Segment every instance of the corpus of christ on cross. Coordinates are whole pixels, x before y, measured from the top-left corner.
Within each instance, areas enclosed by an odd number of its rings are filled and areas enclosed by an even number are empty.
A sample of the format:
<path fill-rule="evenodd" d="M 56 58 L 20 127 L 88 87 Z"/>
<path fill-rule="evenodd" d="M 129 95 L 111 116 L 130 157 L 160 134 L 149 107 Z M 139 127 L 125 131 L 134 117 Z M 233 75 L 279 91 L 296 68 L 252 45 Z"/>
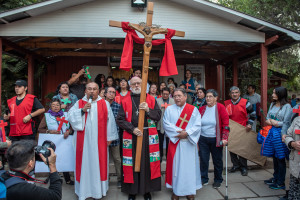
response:
<path fill-rule="evenodd" d="M 142 85 L 141 89 L 140 102 L 146 102 L 146 92 L 148 77 L 149 62 L 150 54 L 152 46 L 152 40 L 154 35 L 159 34 L 168 34 L 169 30 L 165 28 L 152 27 L 153 7 L 153 2 L 148 2 L 147 9 L 147 18 L 146 23 L 143 27 L 142 25 L 129 23 L 128 26 L 132 29 L 137 31 L 144 36 L 144 47 L 143 58 L 142 81 Z M 140 168 L 141 154 L 142 147 L 143 135 L 137 138 L 136 154 L 135 163 L 135 172 L 140 172 Z M 140 109 L 139 116 L 138 125 L 138 129 L 143 132 L 144 126 L 145 111 Z M 115 21 L 109 20 L 109 26 L 122 28 L 122 22 Z M 175 31 L 174 36 L 183 37 L 185 36 L 185 32 L 179 31 Z M 158 41 L 157 39 L 153 41 Z M 172 55 L 174 54 L 172 51 Z M 132 66 L 126 66 L 131 67 Z M 177 73 L 177 67 L 176 70 Z M 125 44 L 124 47 L 125 49 Z M 176 63 L 175 66 L 176 68 Z"/>

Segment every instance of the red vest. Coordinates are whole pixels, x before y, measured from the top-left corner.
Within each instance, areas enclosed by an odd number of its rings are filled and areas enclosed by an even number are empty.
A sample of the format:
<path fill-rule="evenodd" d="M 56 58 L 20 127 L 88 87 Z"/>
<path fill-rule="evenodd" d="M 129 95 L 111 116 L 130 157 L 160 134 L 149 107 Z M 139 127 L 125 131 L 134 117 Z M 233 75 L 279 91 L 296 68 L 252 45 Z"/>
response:
<path fill-rule="evenodd" d="M 155 124 L 152 120 L 148 119 L 149 149 L 150 166 L 151 176 L 151 180 L 157 178 L 161 177 L 160 164 L 160 159 L 159 138 Z M 133 172 L 133 164 L 134 159 L 133 158 L 132 147 L 136 145 L 132 144 L 132 134 L 124 130 L 123 137 L 123 157 L 122 159 L 123 163 L 124 183 L 134 183 Z M 130 95 L 123 98 L 122 105 L 126 116 L 126 121 L 131 122 L 132 116 L 132 100 Z M 146 101 L 150 109 L 154 109 L 155 103 L 155 98 L 150 95 L 147 95 Z"/>
<path fill-rule="evenodd" d="M 244 126 L 248 125 L 247 124 L 248 118 L 248 114 L 246 109 L 247 99 L 241 98 L 238 104 L 234 105 L 231 100 L 226 100 L 224 103 L 230 119 Z"/>
<path fill-rule="evenodd" d="M 32 130 L 32 126 L 31 122 L 33 121 L 32 119 L 28 122 L 26 124 L 23 122 L 23 118 L 31 113 L 33 106 L 35 96 L 30 94 L 26 94 L 26 95 L 21 103 L 17 107 L 16 102 L 17 96 L 14 97 L 8 100 L 7 99 L 8 106 L 10 110 L 10 131 L 9 136 L 22 136 L 29 135 L 33 134 Z"/>

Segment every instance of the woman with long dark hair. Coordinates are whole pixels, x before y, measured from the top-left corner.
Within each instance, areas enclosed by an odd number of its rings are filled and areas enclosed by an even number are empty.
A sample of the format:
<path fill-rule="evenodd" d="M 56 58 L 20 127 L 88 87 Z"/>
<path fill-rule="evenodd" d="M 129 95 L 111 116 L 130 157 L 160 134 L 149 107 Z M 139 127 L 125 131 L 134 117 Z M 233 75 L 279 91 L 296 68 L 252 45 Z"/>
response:
<path fill-rule="evenodd" d="M 76 95 L 71 93 L 70 94 L 68 82 L 63 82 L 59 84 L 56 91 L 56 95 L 51 99 L 58 99 L 60 101 L 62 110 L 65 112 L 68 112 L 72 106 L 76 103 L 78 99 Z"/>
<path fill-rule="evenodd" d="M 105 88 L 110 87 L 115 87 L 115 81 L 113 77 L 112 76 L 108 76 L 106 80 L 105 87 Z"/>
<path fill-rule="evenodd" d="M 94 80 L 98 85 L 100 90 L 100 88 L 103 88 L 105 87 L 105 75 L 101 74 L 98 74 Z"/>
<path fill-rule="evenodd" d="M 196 98 L 194 103 L 193 105 L 198 108 L 198 109 L 207 104 L 206 101 L 206 90 L 203 88 L 199 88 L 197 91 L 196 96 L 197 94 L 197 98 Z"/>
<path fill-rule="evenodd" d="M 163 90 L 162 92 L 163 88 L 167 87 L 166 83 L 165 82 L 161 82 L 159 88 L 159 93 L 158 98 L 162 97 L 162 96 Z"/>
<path fill-rule="evenodd" d="M 130 92 L 128 82 L 125 78 L 121 78 L 120 81 L 119 88 L 116 92 L 116 94 L 115 101 L 120 104 L 121 102 L 124 98 L 125 97 L 130 95 Z"/>
<path fill-rule="evenodd" d="M 155 98 L 156 99 L 157 99 L 158 93 L 158 89 L 157 84 L 153 83 L 151 85 L 150 83 L 149 94 Z"/>
<path fill-rule="evenodd" d="M 262 144 L 261 154 L 269 157 L 273 157 L 274 172 L 272 178 L 263 182 L 268 185 L 270 189 L 285 189 L 286 163 L 285 159 L 288 158 L 289 152 L 288 148 L 282 140 L 284 141 L 288 129 L 291 123 L 292 109 L 290 105 L 287 100 L 287 89 L 284 87 L 278 87 L 273 90 L 272 97 L 273 101 L 270 106 L 267 116 L 266 121 L 267 126 L 262 129 L 258 134 L 257 138 L 258 142 Z"/>

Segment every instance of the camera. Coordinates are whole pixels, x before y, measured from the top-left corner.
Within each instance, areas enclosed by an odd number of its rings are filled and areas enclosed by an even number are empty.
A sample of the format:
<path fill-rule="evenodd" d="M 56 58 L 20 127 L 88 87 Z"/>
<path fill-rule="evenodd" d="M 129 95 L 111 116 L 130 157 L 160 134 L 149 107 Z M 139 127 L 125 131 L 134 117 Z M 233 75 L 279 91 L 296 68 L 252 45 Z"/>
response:
<path fill-rule="evenodd" d="M 35 152 L 35 160 L 38 161 L 43 162 L 43 161 L 40 156 L 41 153 L 45 158 L 46 158 L 50 156 L 51 155 L 51 151 L 47 148 L 52 148 L 55 152 L 56 146 L 53 142 L 49 140 L 45 140 L 42 145 L 43 146 L 36 146 L 34 150 Z"/>

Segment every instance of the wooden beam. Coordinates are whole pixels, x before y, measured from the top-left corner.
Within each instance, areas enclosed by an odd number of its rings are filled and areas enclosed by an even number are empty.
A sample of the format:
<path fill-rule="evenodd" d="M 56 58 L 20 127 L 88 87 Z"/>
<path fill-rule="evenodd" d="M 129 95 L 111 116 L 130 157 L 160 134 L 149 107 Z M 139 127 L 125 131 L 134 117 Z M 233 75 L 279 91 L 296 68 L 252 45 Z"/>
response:
<path fill-rule="evenodd" d="M 2 45 L 2 38 L 0 38 L 0 102 L 2 106 L 2 52 L 3 54 Z M 2 110 L 0 105 L 0 112 L 2 115 Z"/>
<path fill-rule="evenodd" d="M 268 49 L 265 44 L 260 44 L 261 63 L 261 106 L 263 111 L 266 116 L 267 114 L 267 98 L 268 80 L 268 60 L 267 62 Z M 266 120 L 262 114 L 261 119 L 261 123 L 264 127 L 265 123 L 265 119 Z"/>
<path fill-rule="evenodd" d="M 37 48 L 58 49 L 88 49 L 109 50 L 122 50 L 124 45 L 122 44 L 102 44 L 80 43 L 38 43 L 22 42 L 18 44 L 23 47 L 32 48 Z M 241 47 L 235 46 L 225 46 L 221 47 L 209 46 L 200 46 L 187 44 L 185 45 L 177 44 L 173 44 L 173 49 L 176 50 L 184 50 L 182 49 L 193 51 L 208 51 L 212 52 L 217 51 L 215 52 L 228 51 L 240 51 L 246 49 Z M 153 46 L 152 50 L 160 50 L 164 48 L 164 46 L 159 45 L 161 46 Z M 136 45 L 135 44 L 134 49 L 138 49 L 142 50 L 143 49 L 140 45 Z"/>
<path fill-rule="evenodd" d="M 23 54 L 31 55 L 35 57 L 35 58 L 44 62 L 52 64 L 51 63 L 51 61 L 45 58 L 40 55 L 39 55 L 34 52 L 24 48 L 20 46 L 19 45 L 12 42 L 3 38 L 2 37 L 2 41 L 5 46 L 9 46 L 19 52 Z"/>
<path fill-rule="evenodd" d="M 280 38 L 278 37 L 280 36 L 276 35 L 270 38 L 266 39 L 264 44 L 266 47 L 270 45 L 274 42 L 278 40 Z"/>
<path fill-rule="evenodd" d="M 109 26 L 114 27 L 122 28 L 122 26 L 121 22 L 112 20 L 109 20 Z M 185 32 L 181 31 L 177 31 L 176 29 L 175 36 L 182 37 L 186 36 L 185 35 Z M 137 27 L 143 30 L 143 27 L 138 24 L 135 24 L 131 23 L 132 25 Z M 164 30 L 160 28 L 160 29 L 151 28 L 151 31 L 155 31 Z"/>
<path fill-rule="evenodd" d="M 233 66 L 232 64 L 233 68 L 233 86 L 237 86 L 238 88 L 238 59 L 236 58 L 234 59 L 233 60 Z"/>
<path fill-rule="evenodd" d="M 28 61 L 28 93 L 30 94 L 34 94 L 34 62 L 33 57 L 32 55 L 28 55 L 27 57 Z"/>
<path fill-rule="evenodd" d="M 217 65 L 217 89 L 219 96 L 218 100 L 222 102 L 225 100 L 225 67 L 221 65 Z"/>

